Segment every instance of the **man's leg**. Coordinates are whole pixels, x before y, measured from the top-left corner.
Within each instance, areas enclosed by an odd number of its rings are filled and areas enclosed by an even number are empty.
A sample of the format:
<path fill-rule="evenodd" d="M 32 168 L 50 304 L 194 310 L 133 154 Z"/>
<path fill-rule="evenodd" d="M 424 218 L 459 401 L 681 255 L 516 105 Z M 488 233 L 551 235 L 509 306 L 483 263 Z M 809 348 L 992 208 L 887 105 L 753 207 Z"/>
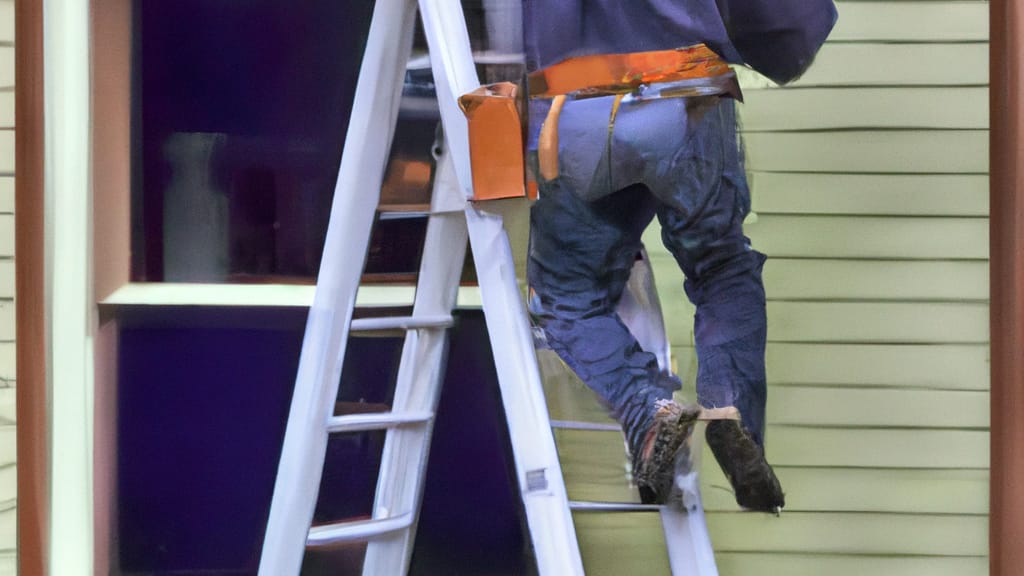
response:
<path fill-rule="evenodd" d="M 709 423 L 707 441 L 732 482 L 739 504 L 752 509 L 773 510 L 784 505 L 780 486 L 763 456 L 764 420 L 766 397 L 765 356 L 766 329 L 765 298 L 761 273 L 766 256 L 752 249 L 741 225 L 751 206 L 736 135 L 733 101 L 724 99 L 718 106 L 704 112 L 692 122 L 693 135 L 682 155 L 681 169 L 689 168 L 690 179 L 682 177 L 677 181 L 685 186 L 658 209 L 664 242 L 686 275 L 685 290 L 696 309 L 694 332 L 698 359 L 697 391 L 700 404 L 708 408 L 738 408 L 743 427 L 727 420 Z"/>
<path fill-rule="evenodd" d="M 622 424 L 631 447 L 639 445 L 639 437 L 650 423 L 656 400 L 671 398 L 671 392 L 660 384 L 659 371 L 655 357 L 642 349 L 614 311 L 623 291 L 640 245 L 640 235 L 654 214 L 654 205 L 648 193 L 641 187 L 627 189 L 593 202 L 585 202 L 565 188 L 561 178 L 544 184 L 540 198 L 531 209 L 531 235 L 528 266 L 528 281 L 536 296 L 531 311 L 545 334 L 551 347 L 603 401 Z"/>
<path fill-rule="evenodd" d="M 682 405 L 671 400 L 672 392 L 680 387 L 677 377 L 660 372 L 655 356 L 643 350 L 615 312 L 639 249 L 641 233 L 653 217 L 655 203 L 643 186 L 631 187 L 592 202 L 582 201 L 557 179 L 543 184 L 541 198 L 531 210 L 531 245 L 528 266 L 530 284 L 536 295 L 531 301 L 531 310 L 553 349 L 604 402 L 623 427 L 632 459 L 634 480 L 645 503 L 663 502 L 671 495 L 675 456 L 688 438 L 700 409 L 694 405 Z"/>
<path fill-rule="evenodd" d="M 737 407 L 744 425 L 759 444 L 763 444 L 766 395 L 765 355 L 766 332 L 765 295 L 761 278 L 761 271 L 765 257 L 751 248 L 738 223 L 734 226 L 711 214 L 717 211 L 717 206 L 708 206 L 698 222 L 689 222 L 678 213 L 667 209 L 659 213 L 665 242 L 686 275 L 685 291 L 696 308 L 694 331 L 698 360 L 697 386 L 698 400 L 706 408 Z"/>

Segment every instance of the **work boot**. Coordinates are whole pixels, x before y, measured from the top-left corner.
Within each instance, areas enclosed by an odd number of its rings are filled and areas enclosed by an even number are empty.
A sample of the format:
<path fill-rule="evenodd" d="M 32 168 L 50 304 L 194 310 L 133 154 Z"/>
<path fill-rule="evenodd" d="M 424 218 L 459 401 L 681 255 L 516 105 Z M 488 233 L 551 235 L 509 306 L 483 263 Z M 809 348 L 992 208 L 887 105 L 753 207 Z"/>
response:
<path fill-rule="evenodd" d="M 738 420 L 711 420 L 706 427 L 706 441 L 734 490 L 737 503 L 742 507 L 751 510 L 778 514 L 785 505 L 784 496 L 781 486 L 772 468 L 765 459 L 763 449 L 743 427 Z"/>
<path fill-rule="evenodd" d="M 633 478 L 640 492 L 641 500 L 644 504 L 664 504 L 671 494 L 675 471 L 675 462 L 677 454 L 686 446 L 700 412 L 699 406 L 679 404 L 673 400 L 658 400 L 657 410 L 640 448 L 633 451 L 632 460 Z"/>

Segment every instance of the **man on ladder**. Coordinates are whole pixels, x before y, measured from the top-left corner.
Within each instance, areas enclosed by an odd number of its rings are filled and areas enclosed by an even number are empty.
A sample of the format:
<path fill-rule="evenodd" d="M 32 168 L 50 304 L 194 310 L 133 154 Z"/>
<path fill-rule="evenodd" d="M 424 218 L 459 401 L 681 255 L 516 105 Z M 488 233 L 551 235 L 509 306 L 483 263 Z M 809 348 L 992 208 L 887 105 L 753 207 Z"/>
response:
<path fill-rule="evenodd" d="M 367 541 L 362 573 L 387 576 L 406 572 L 412 552 L 433 421 L 443 373 L 446 330 L 451 324 L 466 242 L 472 247 L 515 461 L 516 475 L 539 574 L 554 576 L 584 573 L 578 544 L 509 245 L 501 217 L 466 200 L 474 196 L 467 124 L 456 99 L 480 87 L 461 10 L 452 0 L 377 0 L 363 59 L 312 306 L 309 313 L 260 562 L 260 576 L 298 574 L 305 547 Z M 719 0 L 633 0 L 525 0 L 528 60 L 540 72 L 531 82 L 539 99 L 555 95 L 534 159 L 543 195 L 534 210 L 530 278 L 538 296 L 535 310 L 554 347 L 611 406 L 627 433 L 646 500 L 665 500 L 672 484 L 672 462 L 699 411 L 670 401 L 677 379 L 657 372 L 611 313 L 639 244 L 639 232 L 657 211 L 685 269 L 692 264 L 689 293 L 698 303 L 698 348 L 702 365 L 700 400 L 726 414 L 739 412 L 744 422 L 721 425 L 726 466 L 744 506 L 768 511 L 782 506 L 782 494 L 760 450 L 763 411 L 763 304 L 759 276 L 761 256 L 750 250 L 739 228 L 748 205 L 728 94 L 738 95 L 734 77 L 722 60 L 770 63 L 760 69 L 771 77 L 793 77 L 805 68 L 835 18 L 831 0 Z M 395 120 L 418 7 L 427 39 L 445 134 L 411 317 L 352 317 Z M 311 526 L 329 435 L 387 429 L 372 517 Z M 386 413 L 333 414 L 349 332 L 406 331 L 392 406 Z M 765 23 L 795 24 L 793 30 L 767 28 L 767 43 L 757 41 Z M 578 61 L 567 57 L 608 52 L 623 56 Z M 731 463 L 753 464 L 756 474 L 749 476 Z M 673 49 L 697 41 L 708 45 Z"/>
<path fill-rule="evenodd" d="M 657 215 L 665 244 L 686 276 L 685 291 L 696 307 L 695 338 L 699 365 L 697 379 L 698 402 L 710 419 L 706 441 L 732 484 L 738 504 L 746 509 L 776 513 L 785 505 L 782 489 L 764 454 L 766 316 L 761 271 L 766 256 L 754 250 L 741 227 L 751 203 L 737 133 L 734 101 L 741 97 L 730 63 L 747 63 L 779 83 L 791 81 L 804 71 L 836 21 L 832 0 L 643 0 L 524 0 L 524 28 L 531 97 L 530 159 L 541 193 L 532 210 L 528 273 L 531 290 L 530 310 L 551 346 L 610 409 L 623 428 L 631 456 L 633 476 L 645 503 L 662 503 L 672 497 L 675 455 L 691 432 L 701 409 L 671 399 L 681 383 L 673 373 L 660 371 L 654 356 L 643 350 L 615 312 L 640 246 L 641 233 Z"/>

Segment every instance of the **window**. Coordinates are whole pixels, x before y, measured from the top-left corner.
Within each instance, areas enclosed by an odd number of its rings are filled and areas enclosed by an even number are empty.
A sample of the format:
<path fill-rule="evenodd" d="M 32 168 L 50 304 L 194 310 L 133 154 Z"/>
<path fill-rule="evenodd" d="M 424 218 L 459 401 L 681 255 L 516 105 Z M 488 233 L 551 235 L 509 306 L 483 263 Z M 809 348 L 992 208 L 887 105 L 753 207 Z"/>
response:
<path fill-rule="evenodd" d="M 96 378 L 100 414 L 117 414 L 116 425 L 99 423 L 97 446 L 112 442 L 114 470 L 96 473 L 114 484 L 105 492 L 118 495 L 110 525 L 119 531 L 111 540 L 120 573 L 184 572 L 255 573 L 313 284 L 316 276 L 373 2 L 254 0 L 104 0 L 95 25 L 100 64 L 118 60 L 119 48 L 104 29 L 104 6 L 124 6 L 121 25 L 132 23 L 121 41 L 131 55 L 131 78 L 118 85 L 101 72 L 94 97 L 98 110 L 94 147 L 99 165 L 120 157 L 123 186 L 110 186 L 108 172 L 97 173 L 96 263 L 102 318 L 117 334 L 98 341 L 117 367 Z M 363 282 L 390 284 L 360 291 L 360 302 L 380 307 L 411 305 L 434 172 L 433 150 L 439 118 L 424 38 L 416 37 Z M 318 505 L 316 522 L 363 515 L 370 510 L 383 438 L 378 432 L 331 438 L 323 481 L 334 485 Z M 505 444 L 496 397 L 479 384 L 495 377 L 473 361 L 487 344 L 479 312 L 465 324 L 461 377 L 468 391 L 457 402 L 483 402 L 449 432 L 463 454 L 442 454 L 444 469 L 466 455 L 465 431 L 470 430 L 477 453 L 500 461 Z M 337 406 L 339 412 L 373 410 L 391 401 L 401 342 L 398 338 L 352 340 Z M 524 572 L 523 538 L 512 475 L 498 463 L 487 471 L 500 494 L 489 496 L 509 514 L 480 519 L 494 527 L 465 535 L 490 538 L 487 558 L 471 558 L 482 566 L 508 561 Z M 465 2 L 473 46 L 481 55 L 482 80 L 517 79 L 523 68 L 487 38 L 497 13 L 476 0 Z M 307 556 L 306 573 L 326 573 L 362 564 L 359 548 Z M 112 240 L 104 236 L 106 219 L 117 220 L 120 210 L 129 226 Z M 117 139 L 104 136 L 118 122 L 105 122 L 106 115 L 129 117 Z M 498 2 L 505 18 L 519 14 L 517 2 Z M 452 554 L 434 554 L 427 562 L 451 562 Z M 123 258 L 123 272 L 111 275 L 101 268 L 118 266 Z M 446 479 L 459 471 L 440 471 Z"/>

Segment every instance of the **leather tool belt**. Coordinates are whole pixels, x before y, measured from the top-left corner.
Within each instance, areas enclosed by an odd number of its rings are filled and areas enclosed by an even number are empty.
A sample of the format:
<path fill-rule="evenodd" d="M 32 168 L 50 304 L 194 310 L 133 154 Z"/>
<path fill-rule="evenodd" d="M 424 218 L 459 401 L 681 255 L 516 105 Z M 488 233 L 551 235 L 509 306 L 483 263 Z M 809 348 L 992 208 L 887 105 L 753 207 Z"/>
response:
<path fill-rule="evenodd" d="M 731 97 L 742 101 L 742 94 L 735 74 L 726 61 L 703 44 L 670 50 L 574 57 L 530 74 L 528 81 L 530 98 L 541 99 L 551 98 L 552 102 L 540 132 L 538 142 L 538 159 L 540 175 L 548 181 L 558 176 L 558 121 L 566 100 L 615 95 L 608 123 L 609 138 L 613 130 L 617 113 L 623 99 L 642 100 L 659 98 L 709 96 Z"/>
<path fill-rule="evenodd" d="M 703 95 L 724 95 L 742 99 L 736 76 L 726 61 L 703 44 L 676 49 L 618 54 L 605 54 L 574 57 L 530 74 L 528 78 L 530 98 L 551 98 L 565 96 L 575 99 L 620 94 L 631 94 L 640 98 Z"/>

